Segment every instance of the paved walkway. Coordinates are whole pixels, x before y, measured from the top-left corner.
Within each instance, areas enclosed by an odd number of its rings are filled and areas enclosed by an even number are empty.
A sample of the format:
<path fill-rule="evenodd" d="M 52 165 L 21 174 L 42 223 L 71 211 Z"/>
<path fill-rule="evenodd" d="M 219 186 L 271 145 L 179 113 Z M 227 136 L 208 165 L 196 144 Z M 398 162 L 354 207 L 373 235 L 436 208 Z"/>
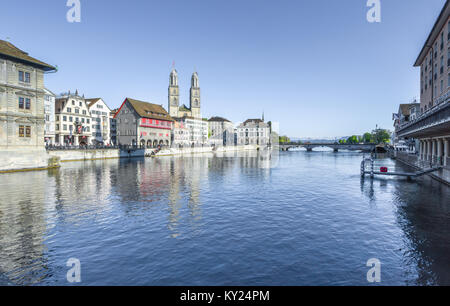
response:
<path fill-rule="evenodd" d="M 396 159 L 400 161 L 417 169 L 424 170 L 429 169 L 431 165 L 430 164 L 429 162 L 420 161 L 418 157 L 418 155 L 405 153 L 406 152 L 397 152 L 397 156 Z M 430 176 L 437 180 L 450 186 L 450 169 L 448 166 L 438 171 L 428 174 Z"/>

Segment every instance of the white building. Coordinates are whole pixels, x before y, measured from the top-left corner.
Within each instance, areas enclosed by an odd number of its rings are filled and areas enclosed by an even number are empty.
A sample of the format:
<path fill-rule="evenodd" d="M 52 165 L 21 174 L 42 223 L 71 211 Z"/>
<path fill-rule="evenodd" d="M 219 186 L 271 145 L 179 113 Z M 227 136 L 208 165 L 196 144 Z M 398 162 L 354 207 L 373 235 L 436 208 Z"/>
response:
<path fill-rule="evenodd" d="M 84 97 L 79 96 L 77 90 L 74 95 L 70 93 L 66 93 L 56 98 L 55 107 L 55 119 L 56 143 L 60 145 L 86 145 L 90 144 L 92 135 L 91 132 L 91 118 Z"/>
<path fill-rule="evenodd" d="M 208 144 L 208 121 L 201 119 L 190 117 L 184 117 L 180 118 L 174 118 L 187 132 L 188 137 L 190 146 L 199 146 Z"/>
<path fill-rule="evenodd" d="M 261 119 L 248 119 L 243 123 L 238 126 L 237 131 L 237 145 L 260 145 L 262 146 L 270 144 L 270 126 Z"/>
<path fill-rule="evenodd" d="M 110 132 L 111 123 L 110 121 L 111 111 L 104 101 L 100 98 L 94 98 L 92 99 L 86 99 L 86 103 L 89 109 L 90 114 L 92 123 L 91 127 L 92 131 L 92 135 L 91 144 L 111 145 L 111 130 Z"/>
<path fill-rule="evenodd" d="M 209 140 L 210 144 L 213 144 L 217 146 L 228 145 L 234 145 L 234 126 L 232 122 L 224 118 L 220 117 L 213 117 L 208 120 L 209 128 L 209 136 L 210 134 Z"/>
<path fill-rule="evenodd" d="M 117 122 L 115 118 L 116 112 L 117 114 L 118 109 L 117 109 L 110 111 L 110 133 L 111 145 L 117 145 Z"/>
<path fill-rule="evenodd" d="M 174 124 L 172 131 L 172 145 L 176 147 L 186 147 L 191 146 L 191 144 L 190 129 L 186 126 L 185 122 L 181 121 L 182 122 L 175 121 Z"/>
<path fill-rule="evenodd" d="M 44 96 L 44 118 L 45 122 L 44 129 L 44 140 L 46 145 L 55 145 L 55 103 L 56 95 L 46 88 L 44 88 L 45 93 Z"/>

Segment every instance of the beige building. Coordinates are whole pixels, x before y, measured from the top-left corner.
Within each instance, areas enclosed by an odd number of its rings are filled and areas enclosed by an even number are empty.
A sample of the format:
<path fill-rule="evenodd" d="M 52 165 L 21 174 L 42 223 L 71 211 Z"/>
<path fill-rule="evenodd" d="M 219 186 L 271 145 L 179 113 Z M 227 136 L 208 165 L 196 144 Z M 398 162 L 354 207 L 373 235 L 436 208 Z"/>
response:
<path fill-rule="evenodd" d="M 215 116 L 217 117 L 211 117 L 208 121 L 209 136 L 209 143 L 219 146 L 225 145 L 226 146 L 234 145 L 234 126 L 232 122 L 224 118 Z"/>
<path fill-rule="evenodd" d="M 190 101 L 190 106 L 188 107 L 184 104 L 180 106 L 180 98 L 178 80 L 178 75 L 177 70 L 173 69 L 170 75 L 168 93 L 168 112 L 172 118 L 191 117 L 198 119 L 202 118 L 201 117 L 201 106 L 200 93 L 199 80 L 197 72 L 194 72 L 191 78 Z"/>
<path fill-rule="evenodd" d="M 55 123 L 56 143 L 60 145 L 71 145 L 75 146 L 91 144 L 92 137 L 91 124 L 91 118 L 89 110 L 84 97 L 79 95 L 77 90 L 74 95 L 69 92 L 57 97 L 55 105 Z"/>
<path fill-rule="evenodd" d="M 266 146 L 270 144 L 270 128 L 269 124 L 264 122 L 264 120 L 258 119 L 248 119 L 243 123 L 238 126 L 237 131 L 237 145 L 255 145 Z"/>
<path fill-rule="evenodd" d="M 433 164 L 450 166 L 450 151 L 449 147 L 450 137 L 450 52 L 450 5 L 448 0 L 436 21 L 425 43 L 422 48 L 414 65 L 416 67 L 420 67 L 420 89 L 421 95 L 419 112 L 409 118 L 411 119 L 398 125 L 396 133 L 399 138 L 408 139 L 415 139 L 419 140 L 419 156 L 422 161 Z"/>
<path fill-rule="evenodd" d="M 47 158 L 44 143 L 44 73 L 57 71 L 54 67 L 34 58 L 7 41 L 0 40 L 0 161 L 0 170 L 40 167 L 47 165 Z"/>

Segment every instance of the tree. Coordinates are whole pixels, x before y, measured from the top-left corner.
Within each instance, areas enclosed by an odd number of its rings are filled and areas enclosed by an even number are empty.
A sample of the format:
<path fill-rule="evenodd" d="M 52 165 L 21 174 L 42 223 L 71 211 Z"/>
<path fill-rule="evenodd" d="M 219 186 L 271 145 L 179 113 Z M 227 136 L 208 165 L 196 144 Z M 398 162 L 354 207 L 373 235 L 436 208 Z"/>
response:
<path fill-rule="evenodd" d="M 368 133 L 365 133 L 362 137 L 362 141 L 365 143 L 369 143 L 373 142 L 372 135 L 373 134 L 366 132 Z"/>
<path fill-rule="evenodd" d="M 373 134 L 373 140 L 374 140 L 376 144 L 389 143 L 390 141 L 391 135 L 390 131 L 383 129 L 376 129 L 378 130 L 374 130 L 372 134 Z"/>
<path fill-rule="evenodd" d="M 352 144 L 357 144 L 358 142 L 358 137 L 355 135 L 352 136 L 347 139 L 347 143 Z"/>
<path fill-rule="evenodd" d="M 290 142 L 290 138 L 286 136 L 280 136 L 279 139 L 279 143 L 288 143 Z"/>

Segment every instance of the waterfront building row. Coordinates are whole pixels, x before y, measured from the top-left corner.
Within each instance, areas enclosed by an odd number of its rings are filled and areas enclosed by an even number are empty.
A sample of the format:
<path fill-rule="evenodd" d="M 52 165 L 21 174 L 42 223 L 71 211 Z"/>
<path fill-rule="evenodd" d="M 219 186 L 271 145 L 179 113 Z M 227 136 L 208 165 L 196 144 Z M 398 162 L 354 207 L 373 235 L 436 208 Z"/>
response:
<path fill-rule="evenodd" d="M 410 143 L 415 143 L 415 152 L 420 162 L 444 167 L 450 170 L 450 152 L 449 148 L 450 134 L 450 1 L 447 0 L 424 44 L 413 66 L 420 68 L 420 103 L 401 104 L 398 114 L 394 115 L 395 136 L 397 141 L 406 141 Z"/>
<path fill-rule="evenodd" d="M 180 105 L 180 99 L 178 83 L 178 74 L 174 68 L 170 75 L 168 97 L 168 112 L 162 105 L 154 104 L 130 98 L 125 99 L 120 109 L 111 110 L 102 98 L 85 98 L 78 90 L 57 95 L 45 87 L 44 80 L 45 74 L 58 72 L 55 67 L 32 57 L 9 42 L 0 39 L 0 153 L 2 160 L 1 169 L 14 169 L 46 167 L 49 163 L 45 148 L 49 146 L 120 145 L 130 145 L 151 147 L 166 146 L 192 146 L 246 144 L 257 144 L 264 145 L 269 143 L 265 138 L 268 125 L 261 120 L 257 122 L 258 128 L 255 139 L 252 120 L 248 120 L 242 125 L 245 129 L 234 128 L 233 123 L 225 118 L 213 117 L 208 120 L 201 117 L 201 101 L 199 77 L 196 71 L 191 76 L 190 106 Z M 241 135 L 247 139 L 239 141 Z"/>

